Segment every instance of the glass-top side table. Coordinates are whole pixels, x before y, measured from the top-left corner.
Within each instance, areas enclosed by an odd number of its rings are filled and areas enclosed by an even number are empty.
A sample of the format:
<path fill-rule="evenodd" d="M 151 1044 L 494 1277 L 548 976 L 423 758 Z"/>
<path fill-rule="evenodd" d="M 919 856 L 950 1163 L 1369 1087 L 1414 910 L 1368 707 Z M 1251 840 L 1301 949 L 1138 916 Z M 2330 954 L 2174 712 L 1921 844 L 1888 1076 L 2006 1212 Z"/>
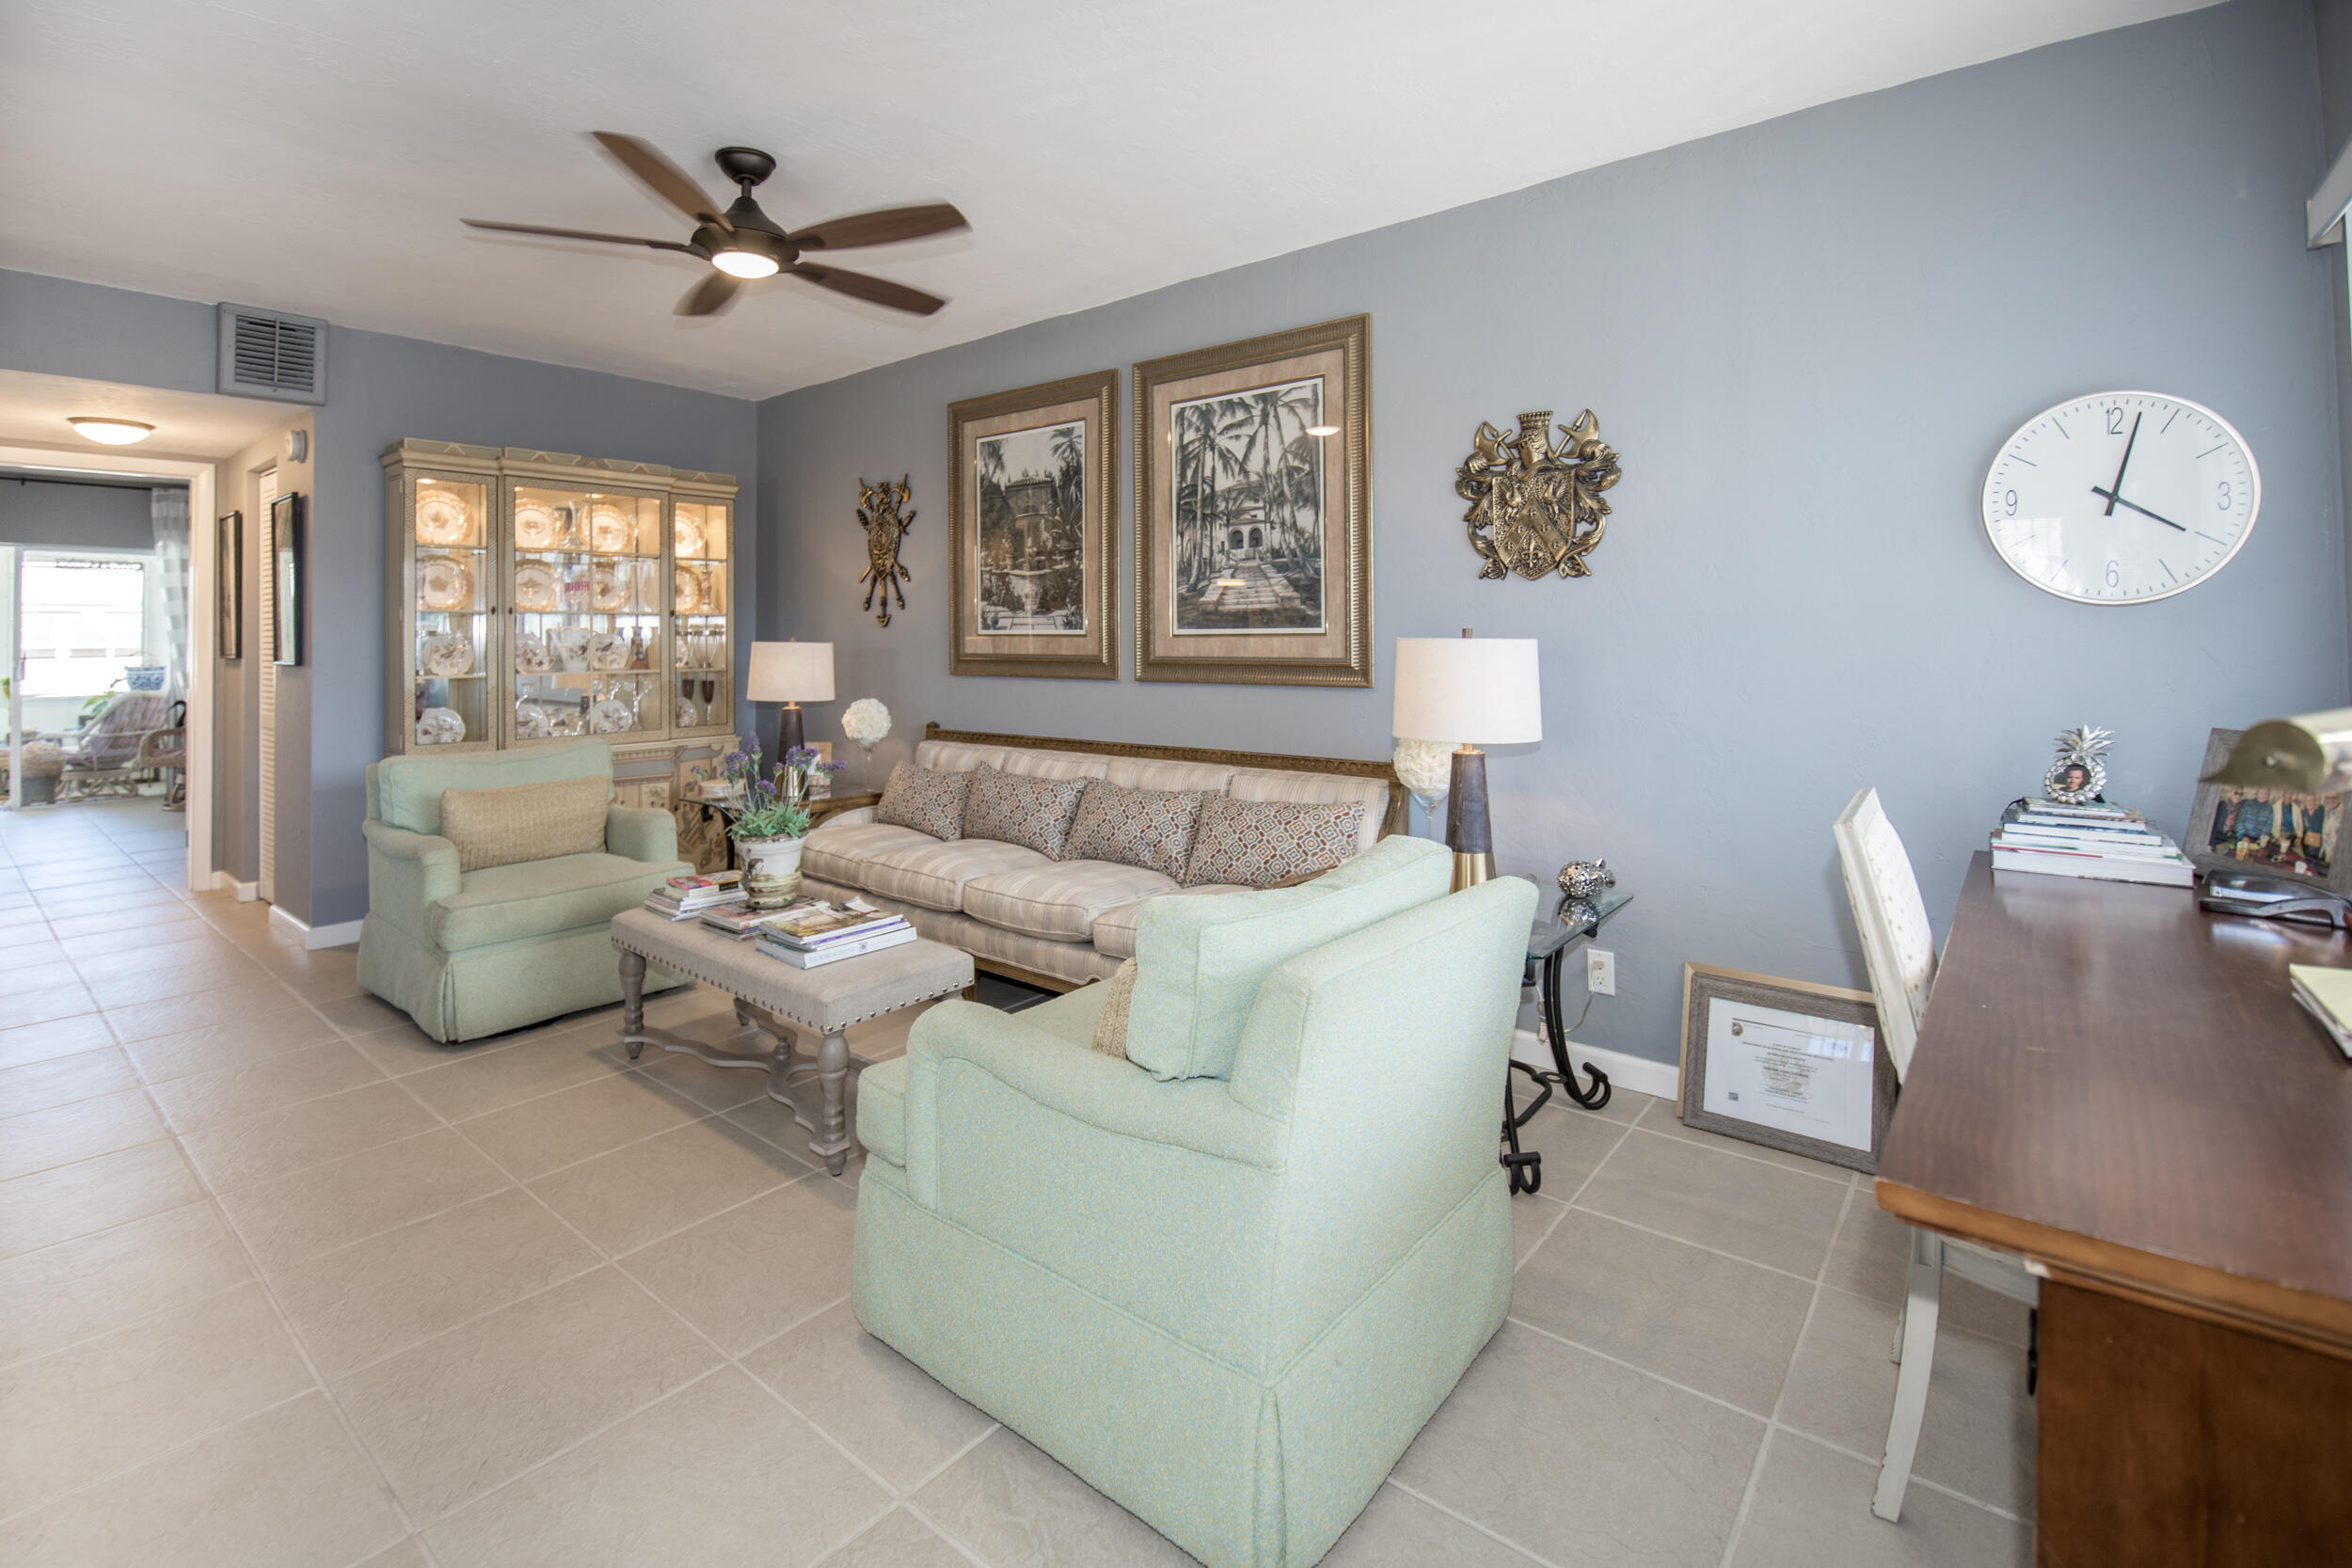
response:
<path fill-rule="evenodd" d="M 1565 957 L 1577 946 L 1597 935 L 1602 926 L 1631 901 L 1633 895 L 1612 892 L 1597 900 L 1570 906 L 1556 893 L 1550 893 L 1530 931 L 1522 984 L 1537 987 L 1539 1011 L 1554 1060 L 1553 1070 L 1540 1069 L 1512 1058 L 1509 1069 L 1525 1074 L 1538 1086 L 1535 1098 L 1522 1113 L 1516 1108 L 1513 1079 L 1506 1073 L 1502 1138 L 1506 1148 L 1500 1157 L 1514 1194 L 1538 1192 L 1541 1181 L 1541 1153 L 1520 1151 L 1518 1132 L 1548 1101 L 1555 1087 L 1583 1108 L 1597 1111 L 1608 1103 L 1612 1088 L 1606 1074 L 1588 1060 L 1582 1068 L 1590 1085 L 1581 1085 L 1569 1057 L 1561 990 Z"/>

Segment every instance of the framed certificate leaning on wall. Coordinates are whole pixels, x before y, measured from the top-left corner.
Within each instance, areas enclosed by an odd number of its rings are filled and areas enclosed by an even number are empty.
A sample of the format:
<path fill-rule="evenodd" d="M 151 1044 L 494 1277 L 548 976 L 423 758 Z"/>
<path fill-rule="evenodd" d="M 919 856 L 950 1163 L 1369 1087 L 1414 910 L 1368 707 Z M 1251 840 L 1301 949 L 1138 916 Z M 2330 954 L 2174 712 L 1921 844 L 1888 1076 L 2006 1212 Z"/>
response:
<path fill-rule="evenodd" d="M 1687 1126 L 1874 1174 L 1899 1087 L 1893 1062 L 1880 1046 L 1877 1013 L 1871 993 L 1686 962 L 1684 975 L 1679 1114 Z"/>

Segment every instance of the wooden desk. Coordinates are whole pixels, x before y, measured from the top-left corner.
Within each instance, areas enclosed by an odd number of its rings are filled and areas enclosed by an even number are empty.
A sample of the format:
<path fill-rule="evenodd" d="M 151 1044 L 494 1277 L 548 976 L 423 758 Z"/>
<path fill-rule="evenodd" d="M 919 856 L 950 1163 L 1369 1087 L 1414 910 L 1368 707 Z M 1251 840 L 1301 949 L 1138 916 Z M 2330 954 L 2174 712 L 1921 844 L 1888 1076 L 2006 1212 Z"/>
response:
<path fill-rule="evenodd" d="M 2352 1068 L 2290 997 L 2289 962 L 2352 965 L 2352 942 L 2326 931 L 2200 913 L 2188 892 L 1993 871 L 1981 851 L 1971 865 L 1876 1181 L 1879 1206 L 1913 1224 L 2024 1254 L 2046 1275 L 2040 1320 L 2039 1558 L 2044 1565 L 2352 1562 Z"/>

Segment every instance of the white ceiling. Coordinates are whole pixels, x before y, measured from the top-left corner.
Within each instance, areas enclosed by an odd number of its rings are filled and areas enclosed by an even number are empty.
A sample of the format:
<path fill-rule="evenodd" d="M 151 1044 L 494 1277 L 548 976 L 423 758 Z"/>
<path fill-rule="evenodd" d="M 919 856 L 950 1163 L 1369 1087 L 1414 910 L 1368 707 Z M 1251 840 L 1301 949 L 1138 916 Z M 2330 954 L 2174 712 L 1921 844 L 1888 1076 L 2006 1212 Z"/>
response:
<path fill-rule="evenodd" d="M 294 420 L 308 410 L 292 404 L 220 395 L 181 392 L 0 369 L 0 441 L 52 447 L 82 458 L 107 454 L 143 456 L 162 454 L 212 458 L 229 457 Z M 69 416 L 109 415 L 156 426 L 153 436 L 133 447 L 107 447 L 81 436 L 66 422 Z"/>
<path fill-rule="evenodd" d="M 2201 0 L 1487 0 L 1476 6 L 1416 0 L 406 0 L 398 5 L 264 0 L 9 0 L 0 81 L 0 265 L 211 301 L 225 299 L 372 328 L 753 397 L 778 392 L 1867 90 L 2207 3 Z M 718 190 L 708 153 L 727 142 L 763 146 L 782 160 L 762 201 L 787 227 L 873 207 L 950 198 L 973 220 L 969 234 L 843 255 L 844 261 L 950 297 L 932 319 L 906 318 L 784 279 L 758 286 L 725 317 L 683 322 L 669 313 L 702 264 L 677 254 L 478 236 L 456 224 L 462 214 L 682 239 L 686 225 L 630 182 L 582 137 L 592 128 L 642 134 Z"/>

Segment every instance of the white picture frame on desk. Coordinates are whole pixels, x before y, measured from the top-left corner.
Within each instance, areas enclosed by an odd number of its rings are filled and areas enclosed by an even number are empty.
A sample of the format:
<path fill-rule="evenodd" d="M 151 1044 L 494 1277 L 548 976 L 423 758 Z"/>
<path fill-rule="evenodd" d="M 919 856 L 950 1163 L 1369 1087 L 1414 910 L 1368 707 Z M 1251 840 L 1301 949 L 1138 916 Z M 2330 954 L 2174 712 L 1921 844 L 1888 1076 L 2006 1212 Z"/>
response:
<path fill-rule="evenodd" d="M 1899 1085 L 1882 1040 L 1876 1006 L 1868 992 L 1696 963 L 1685 962 L 1678 1113 L 1685 1126 L 1874 1174 Z"/>

